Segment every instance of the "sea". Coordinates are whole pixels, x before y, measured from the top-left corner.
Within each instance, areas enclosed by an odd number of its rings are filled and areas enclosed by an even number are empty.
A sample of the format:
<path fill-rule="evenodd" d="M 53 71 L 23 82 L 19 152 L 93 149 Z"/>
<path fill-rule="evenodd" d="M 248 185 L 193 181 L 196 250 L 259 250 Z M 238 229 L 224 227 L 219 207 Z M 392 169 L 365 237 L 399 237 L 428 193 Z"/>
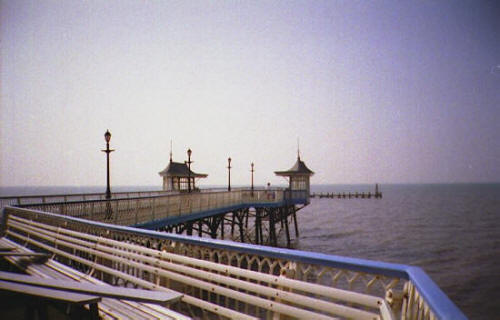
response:
<path fill-rule="evenodd" d="M 297 249 L 351 257 L 419 266 L 429 275 L 448 296 L 470 319 L 500 319 L 500 184 L 403 184 L 381 185 L 382 199 L 311 199 L 311 203 L 297 213 L 300 233 L 295 245 Z M 21 195 L 102 192 L 103 187 L 0 187 L 0 196 Z M 356 192 L 374 192 L 374 185 L 311 185 L 311 192 L 321 193 Z M 113 187 L 113 192 L 158 190 L 158 186 Z"/>

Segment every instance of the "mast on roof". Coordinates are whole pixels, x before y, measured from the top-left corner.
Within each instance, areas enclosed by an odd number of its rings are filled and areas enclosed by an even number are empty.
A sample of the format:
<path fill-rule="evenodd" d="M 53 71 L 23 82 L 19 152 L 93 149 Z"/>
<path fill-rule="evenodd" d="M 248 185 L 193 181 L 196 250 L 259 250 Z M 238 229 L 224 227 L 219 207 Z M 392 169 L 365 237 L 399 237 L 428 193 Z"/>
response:
<path fill-rule="evenodd" d="M 170 141 L 170 162 L 174 161 L 171 159 L 173 159 L 172 148 L 172 138 Z"/>
<path fill-rule="evenodd" d="M 298 136 L 297 139 L 297 157 L 300 161 L 300 141 Z"/>

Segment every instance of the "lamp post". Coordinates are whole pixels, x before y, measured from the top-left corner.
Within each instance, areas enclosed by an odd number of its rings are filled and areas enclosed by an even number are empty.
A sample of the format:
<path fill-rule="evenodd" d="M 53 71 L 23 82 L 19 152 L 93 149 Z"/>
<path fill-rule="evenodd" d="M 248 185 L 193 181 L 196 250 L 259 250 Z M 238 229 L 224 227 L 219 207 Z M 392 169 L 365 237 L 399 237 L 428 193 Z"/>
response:
<path fill-rule="evenodd" d="M 111 137 L 111 133 L 107 130 L 104 135 L 104 136 L 106 143 L 106 149 L 101 151 L 106 153 L 107 157 L 107 187 L 105 197 L 107 199 L 111 199 L 110 180 L 110 169 L 109 154 L 116 150 L 110 149 L 109 148 L 109 144 Z"/>
<path fill-rule="evenodd" d="M 231 178 L 230 174 L 231 166 L 231 159 L 229 156 L 228 161 L 228 168 L 227 166 L 228 170 L 228 191 L 231 191 Z"/>
<path fill-rule="evenodd" d="M 190 158 L 191 158 L 192 151 L 190 148 L 187 150 L 188 160 L 187 162 L 188 166 L 188 191 L 190 194 L 191 190 L 191 172 L 190 167 L 191 163 L 192 163 Z"/>
<path fill-rule="evenodd" d="M 251 194 L 253 198 L 254 186 L 254 164 L 252 161 L 251 166 Z"/>

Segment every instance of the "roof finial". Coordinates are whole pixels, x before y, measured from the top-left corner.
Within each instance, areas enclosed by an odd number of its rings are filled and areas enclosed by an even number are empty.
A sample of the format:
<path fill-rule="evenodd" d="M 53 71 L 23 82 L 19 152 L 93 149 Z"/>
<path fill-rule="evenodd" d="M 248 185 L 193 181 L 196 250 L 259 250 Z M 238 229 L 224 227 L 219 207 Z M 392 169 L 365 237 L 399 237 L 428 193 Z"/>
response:
<path fill-rule="evenodd" d="M 172 159 L 172 138 L 170 141 L 170 162 L 174 161 Z"/>
<path fill-rule="evenodd" d="M 297 137 L 297 157 L 299 161 L 300 159 L 300 144 L 299 137 Z"/>

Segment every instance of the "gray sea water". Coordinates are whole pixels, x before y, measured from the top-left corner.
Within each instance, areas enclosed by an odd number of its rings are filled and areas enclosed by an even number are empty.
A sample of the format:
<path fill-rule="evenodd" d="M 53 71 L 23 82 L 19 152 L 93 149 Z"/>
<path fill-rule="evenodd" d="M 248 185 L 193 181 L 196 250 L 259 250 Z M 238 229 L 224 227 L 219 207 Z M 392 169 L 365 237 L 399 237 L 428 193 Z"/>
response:
<path fill-rule="evenodd" d="M 302 250 L 315 251 L 331 254 L 420 266 L 470 319 L 500 319 L 500 184 L 453 184 L 435 185 L 396 185 L 380 186 L 384 196 L 382 200 L 364 199 L 313 199 L 310 205 L 299 211 L 300 235 L 298 248 Z M 313 186 L 312 192 L 350 191 L 373 192 L 373 186 Z"/>
<path fill-rule="evenodd" d="M 312 199 L 311 204 L 298 212 L 300 233 L 296 249 L 360 258 L 420 266 L 470 319 L 500 319 L 500 184 L 421 184 L 417 185 L 382 185 L 383 199 Z M 15 195 L 103 192 L 103 187 L 25 187 L 7 188 L 0 188 L 0 196 Z M 374 192 L 374 185 L 312 185 L 312 192 Z M 114 187 L 113 192 L 147 190 L 158 190 L 158 187 Z"/>

